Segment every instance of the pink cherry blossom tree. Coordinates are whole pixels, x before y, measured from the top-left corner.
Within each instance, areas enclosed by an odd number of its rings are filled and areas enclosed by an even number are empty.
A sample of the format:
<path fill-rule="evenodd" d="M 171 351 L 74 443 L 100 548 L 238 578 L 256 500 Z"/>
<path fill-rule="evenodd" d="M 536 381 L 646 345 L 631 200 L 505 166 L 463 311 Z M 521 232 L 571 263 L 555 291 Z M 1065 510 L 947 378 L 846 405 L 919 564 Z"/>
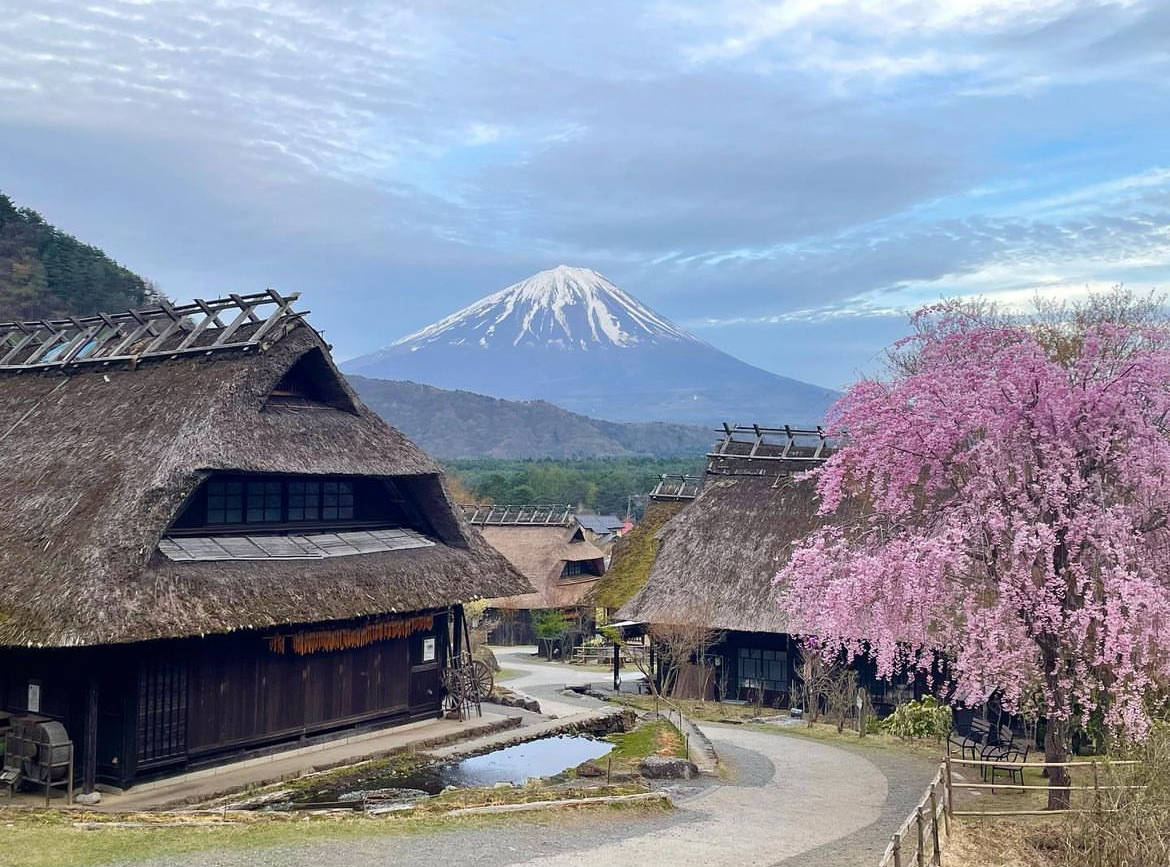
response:
<path fill-rule="evenodd" d="M 1081 317 L 1079 330 L 1019 321 L 950 302 L 918 312 L 915 333 L 897 348 L 901 362 L 887 380 L 866 379 L 853 386 L 835 407 L 829 430 L 846 435 L 841 449 L 814 473 L 826 525 L 800 544 L 777 579 L 794 630 L 875 660 L 880 677 L 911 667 L 929 672 L 938 652 L 947 656 L 955 699 L 973 706 L 998 690 L 1008 710 L 1029 708 L 1047 718 L 1046 759 L 1063 761 L 1071 728 L 1097 713 L 1115 734 L 1140 739 L 1149 728 L 1149 703 L 1170 679 L 1170 478 L 1170 334 L 1161 323 L 1117 321 L 1117 317 Z M 1068 805 L 1066 772 L 1051 770 L 1049 808 Z"/>

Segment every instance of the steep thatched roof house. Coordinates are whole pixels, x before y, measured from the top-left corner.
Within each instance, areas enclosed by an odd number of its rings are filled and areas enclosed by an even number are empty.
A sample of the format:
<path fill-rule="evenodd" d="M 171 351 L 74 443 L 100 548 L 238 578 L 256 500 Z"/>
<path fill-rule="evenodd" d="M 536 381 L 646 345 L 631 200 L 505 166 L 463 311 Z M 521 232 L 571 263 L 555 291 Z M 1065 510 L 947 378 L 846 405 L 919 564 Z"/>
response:
<path fill-rule="evenodd" d="M 772 579 L 790 555 L 793 545 L 819 524 L 814 484 L 794 477 L 826 459 L 830 444 L 820 430 L 725 426 L 723 437 L 710 454 L 701 487 L 693 501 L 666 522 L 656 534 L 658 548 L 644 585 L 617 613 L 617 618 L 668 627 L 701 626 L 719 634 L 717 643 L 707 650 L 707 664 L 716 671 L 707 688 L 722 697 L 751 698 L 762 689 L 768 702 L 785 696 L 794 678 L 796 661 L 790 647 L 784 615 L 776 601 Z"/>
<path fill-rule="evenodd" d="M 469 527 L 449 500 L 438 467 L 414 445 L 362 405 L 337 371 L 320 336 L 293 309 L 294 299 L 272 293 L 78 320 L 0 325 L 0 498 L 8 505 L 0 530 L 0 710 L 63 721 L 89 778 L 124 787 L 144 778 L 215 762 L 248 750 L 358 726 L 438 715 L 449 629 L 462 601 L 528 590 L 525 581 Z"/>
<path fill-rule="evenodd" d="M 488 606 L 504 615 L 505 624 L 491 636 L 493 641 L 507 643 L 531 641 L 529 614 L 532 610 L 553 608 L 574 609 L 581 607 L 584 596 L 606 571 L 605 553 L 588 540 L 569 506 L 463 506 L 468 521 L 483 534 L 484 539 L 529 580 L 535 592 L 489 599 Z"/>
<path fill-rule="evenodd" d="M 589 603 L 612 611 L 626 604 L 645 584 L 658 551 L 660 530 L 697 496 L 700 482 L 698 477 L 681 475 L 662 475 L 651 493 L 641 521 L 614 543 L 610 564 L 605 575 L 590 591 L 586 599 Z"/>

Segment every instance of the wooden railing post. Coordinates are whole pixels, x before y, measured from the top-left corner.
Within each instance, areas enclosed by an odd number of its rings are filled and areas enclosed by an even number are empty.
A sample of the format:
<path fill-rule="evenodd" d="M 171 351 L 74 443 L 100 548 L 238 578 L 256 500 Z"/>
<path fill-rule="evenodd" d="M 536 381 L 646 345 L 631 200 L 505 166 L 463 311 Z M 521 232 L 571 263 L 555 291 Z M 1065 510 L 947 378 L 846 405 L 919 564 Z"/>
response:
<path fill-rule="evenodd" d="M 1100 795 L 1099 772 L 1097 760 L 1092 760 L 1092 771 L 1094 795 L 1094 811 L 1099 813 L 1101 808 L 1100 801 Z M 1070 794 L 1070 805 L 1071 803 L 1071 792 Z M 1071 776 L 1070 783 L 1071 785 Z"/>
<path fill-rule="evenodd" d="M 920 803 L 916 810 L 917 840 L 917 846 L 916 857 L 917 867 L 925 867 L 925 831 L 923 817 L 923 808 Z"/>
<path fill-rule="evenodd" d="M 945 804 L 946 828 L 949 837 L 950 832 L 950 821 L 953 816 L 953 796 L 952 773 L 951 759 L 948 753 L 944 760 L 944 796 Z"/>
<path fill-rule="evenodd" d="M 933 854 L 932 863 L 941 867 L 941 850 L 938 817 L 938 807 L 936 789 L 933 783 L 930 792 L 930 802 L 931 820 L 933 840 Z"/>
<path fill-rule="evenodd" d="M 901 852 L 901 845 L 902 837 L 901 832 L 893 834 L 893 851 L 894 867 L 903 867 Z"/>

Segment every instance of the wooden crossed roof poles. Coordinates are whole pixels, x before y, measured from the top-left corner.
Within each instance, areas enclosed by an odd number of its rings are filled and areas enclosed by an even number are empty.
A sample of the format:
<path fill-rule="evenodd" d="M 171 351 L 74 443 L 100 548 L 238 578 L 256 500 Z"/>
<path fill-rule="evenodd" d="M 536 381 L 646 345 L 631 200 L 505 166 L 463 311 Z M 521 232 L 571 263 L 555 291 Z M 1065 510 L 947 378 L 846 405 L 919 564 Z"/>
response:
<path fill-rule="evenodd" d="M 662 474 L 649 496 L 653 500 L 687 500 L 694 499 L 697 495 L 702 482 L 699 476 L 680 474 Z"/>
<path fill-rule="evenodd" d="M 474 526 L 502 526 L 513 525 L 536 526 L 568 526 L 573 514 L 573 507 L 569 505 L 535 505 L 525 504 L 491 505 L 461 504 L 466 519 Z"/>
<path fill-rule="evenodd" d="M 196 299 L 193 303 L 175 307 L 163 298 L 153 306 L 123 313 L 26 322 L 0 323 L 0 370 L 35 370 L 96 364 L 105 365 L 154 357 L 172 357 L 260 347 L 274 330 L 307 313 L 291 309 L 300 294 L 283 296 L 271 289 L 263 293 L 242 296 L 236 294 L 210 301 Z"/>
<path fill-rule="evenodd" d="M 832 445 L 822 426 L 810 429 L 797 428 L 787 425 L 777 428 L 754 425 L 730 425 L 725 423 L 720 431 L 725 435 L 712 452 L 708 453 L 707 458 L 735 457 L 764 460 L 791 461 L 822 461 L 827 458 L 826 449 L 831 449 Z M 741 446 L 750 446 L 749 450 L 741 451 Z"/>

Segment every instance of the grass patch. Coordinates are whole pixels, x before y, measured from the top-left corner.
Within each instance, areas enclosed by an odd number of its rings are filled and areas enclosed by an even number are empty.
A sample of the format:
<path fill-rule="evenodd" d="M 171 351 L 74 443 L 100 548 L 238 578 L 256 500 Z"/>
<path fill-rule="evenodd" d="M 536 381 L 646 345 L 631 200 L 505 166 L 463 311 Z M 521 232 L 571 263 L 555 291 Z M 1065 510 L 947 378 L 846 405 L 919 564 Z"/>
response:
<path fill-rule="evenodd" d="M 799 737 L 835 745 L 881 750 L 887 750 L 917 757 L 936 763 L 941 762 L 946 752 L 946 744 L 932 739 L 918 740 L 905 740 L 885 732 L 869 733 L 862 737 L 848 727 L 839 733 L 835 724 L 814 723 L 812 727 L 803 722 L 796 725 L 779 726 L 765 723 L 750 723 L 753 729 L 784 735 Z"/>
<path fill-rule="evenodd" d="M 222 824 L 218 814 L 142 814 L 118 815 L 63 811 L 0 810 L 0 839 L 4 844 L 4 867 L 93 867 L 104 864 L 168 859 L 227 850 L 255 850 L 300 845 L 335 844 L 368 839 L 427 835 L 446 830 L 475 828 L 516 820 L 516 816 L 447 816 L 446 811 L 460 807 L 629 794 L 649 791 L 643 784 L 625 784 L 588 788 L 578 785 L 560 788 L 530 787 L 508 790 L 470 790 L 448 793 L 443 804 L 414 812 L 371 816 L 347 811 L 325 815 L 273 813 L 229 814 L 230 824 Z M 524 814 L 525 823 L 555 825 L 565 821 L 563 812 Z M 660 803 L 611 805 L 605 808 L 658 813 L 665 808 Z M 142 827 L 118 826 L 118 822 L 144 823 Z M 80 821 L 90 827 L 74 827 Z"/>
<path fill-rule="evenodd" d="M 173 825 L 174 817 L 145 814 L 124 817 L 70 812 L 17 815 L 0 812 L 6 867 L 82 867 L 113 862 L 123 863 L 153 858 L 164 859 L 219 849 L 258 849 L 281 845 L 362 838 L 371 836 L 429 833 L 450 825 L 454 821 L 440 817 L 411 818 L 400 822 L 379 822 L 358 816 L 338 818 L 261 814 L 245 817 L 231 825 L 213 825 L 214 817 L 208 817 L 207 826 Z M 149 822 L 151 827 L 96 827 L 92 830 L 73 827 L 76 821 L 110 822 L 119 821 Z"/>
<path fill-rule="evenodd" d="M 510 681 L 520 679 L 528 673 L 518 670 L 505 668 L 501 668 L 500 670 L 494 673 L 494 683 L 501 684 Z"/>
<path fill-rule="evenodd" d="M 890 750 L 939 762 L 945 753 L 945 743 L 932 740 L 906 741 L 884 732 L 869 733 L 863 738 L 847 727 L 841 733 L 837 732 L 836 725 L 818 722 L 809 727 L 806 720 L 789 725 L 757 722 L 758 718 L 782 714 L 786 711 L 746 704 L 739 704 L 670 698 L 671 705 L 680 708 L 685 716 L 694 721 L 744 725 L 756 730 L 773 734 L 800 737 L 836 745 Z M 645 711 L 654 711 L 656 707 L 653 695 L 620 694 L 614 697 L 614 701 Z M 658 705 L 665 710 L 664 702 Z"/>
<path fill-rule="evenodd" d="M 607 762 L 611 760 L 614 771 L 625 772 L 636 772 L 640 761 L 650 755 L 686 757 L 686 748 L 684 740 L 676 728 L 665 720 L 643 722 L 630 731 L 609 735 L 604 739 L 614 744 L 614 749 L 604 758 Z"/>

